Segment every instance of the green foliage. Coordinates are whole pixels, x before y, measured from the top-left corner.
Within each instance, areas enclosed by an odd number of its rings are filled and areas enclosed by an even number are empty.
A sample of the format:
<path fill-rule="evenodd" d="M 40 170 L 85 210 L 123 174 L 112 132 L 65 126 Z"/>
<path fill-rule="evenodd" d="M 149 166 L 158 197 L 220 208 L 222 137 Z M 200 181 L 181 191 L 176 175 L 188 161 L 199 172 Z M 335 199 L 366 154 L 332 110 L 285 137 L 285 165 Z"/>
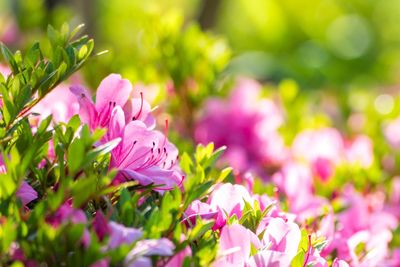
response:
<path fill-rule="evenodd" d="M 92 52 L 94 43 L 88 36 L 75 37 L 80 27 L 77 28 L 70 33 L 66 23 L 59 32 L 48 26 L 48 36 L 52 49 L 51 55 L 44 55 L 40 47 L 39 43 L 34 44 L 23 57 L 20 50 L 13 54 L 4 44 L 0 44 L 1 52 L 4 58 L 12 70 L 12 74 L 5 81 L 0 84 L 0 92 L 3 98 L 2 118 L 0 125 L 0 138 L 4 138 L 9 137 L 15 128 L 17 123 L 28 114 L 29 110 L 37 103 L 53 88 L 79 69 L 88 59 Z"/>

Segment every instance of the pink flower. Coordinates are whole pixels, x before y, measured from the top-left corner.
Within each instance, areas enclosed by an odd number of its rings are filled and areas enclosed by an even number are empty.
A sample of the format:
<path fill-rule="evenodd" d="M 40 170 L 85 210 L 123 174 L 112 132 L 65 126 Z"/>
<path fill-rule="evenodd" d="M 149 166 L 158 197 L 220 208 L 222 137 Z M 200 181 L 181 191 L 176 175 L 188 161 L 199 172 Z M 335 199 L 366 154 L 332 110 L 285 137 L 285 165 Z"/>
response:
<path fill-rule="evenodd" d="M 192 251 L 190 246 L 188 244 L 184 249 L 179 252 L 170 259 L 168 261 L 165 267 L 170 267 L 183 266 L 185 258 L 187 258 L 191 259 L 192 255 Z M 186 239 L 184 234 L 182 234 L 181 237 L 181 241 L 183 241 Z"/>
<path fill-rule="evenodd" d="M 66 202 L 66 203 L 62 204 L 54 214 L 46 218 L 46 222 L 56 228 L 63 224 L 69 224 L 67 223 L 76 224 L 87 224 L 87 218 L 83 210 L 73 208 L 70 203 Z M 88 247 L 91 239 L 89 231 L 85 228 L 80 241 L 85 247 Z"/>
<path fill-rule="evenodd" d="M 324 129 L 312 130 L 306 130 L 297 135 L 292 145 L 292 153 L 294 158 L 297 159 L 304 160 L 309 163 L 316 175 L 326 182 L 332 175 L 334 170 L 333 166 L 337 165 L 342 161 L 344 153 L 344 142 L 341 135 L 336 129 L 330 128 L 322 128 Z"/>
<path fill-rule="evenodd" d="M 338 215 L 339 223 L 339 229 L 335 232 L 335 237 L 331 245 L 327 249 L 329 252 L 336 248 L 339 258 L 349 261 L 356 266 L 376 266 L 388 257 L 389 253 L 388 245 L 392 238 L 391 231 L 395 229 L 398 225 L 398 221 L 393 215 L 383 211 L 383 205 L 378 203 L 375 197 L 363 197 L 357 193 L 351 188 L 346 188 L 343 198 L 348 207 L 346 210 Z"/>
<path fill-rule="evenodd" d="M 263 235 L 261 242 L 255 234 L 241 225 L 237 224 L 225 226 L 221 231 L 220 240 L 220 244 L 217 259 L 213 266 L 270 266 L 283 267 L 290 266 L 291 261 L 297 252 L 301 237 L 300 229 L 297 225 L 291 222 L 286 222 L 280 218 L 269 218 L 269 223 L 259 235 Z M 251 256 L 251 247 L 254 247 L 257 251 L 256 255 Z"/>
<path fill-rule="evenodd" d="M 58 227 L 60 224 L 69 222 L 75 224 L 85 224 L 87 223 L 87 219 L 85 214 L 82 210 L 73 208 L 69 203 L 64 203 L 64 204 L 60 206 L 53 216 L 50 216 L 46 221 L 55 227 Z"/>
<path fill-rule="evenodd" d="M 126 227 L 123 225 L 119 224 L 115 222 L 110 222 L 109 221 L 108 226 L 110 230 L 110 236 L 108 246 L 111 250 L 123 244 L 131 244 L 141 238 L 143 235 L 142 231 L 138 229 Z"/>
<path fill-rule="evenodd" d="M 100 210 L 98 211 L 97 211 L 92 223 L 93 227 L 94 230 L 99 240 L 102 241 L 105 237 L 105 236 L 109 235 L 110 231 L 110 227 L 107 222 L 107 221 L 102 212 Z"/>
<path fill-rule="evenodd" d="M 371 166 L 373 162 L 374 156 L 373 149 L 373 145 L 371 140 L 368 136 L 360 135 L 352 140 L 346 143 L 345 150 L 345 154 L 347 161 L 351 164 L 357 164 L 362 167 L 367 168 Z"/>
<path fill-rule="evenodd" d="M 225 183 L 218 186 L 212 193 L 208 201 L 211 209 L 218 212 L 216 219 L 214 228 L 217 229 L 224 226 L 227 218 L 235 214 L 239 218 L 241 218 L 243 209 L 245 204 L 245 201 L 253 205 L 252 199 L 249 193 L 245 187 L 241 185 L 233 185 L 229 183 Z"/>
<path fill-rule="evenodd" d="M 199 216 L 203 219 L 213 219 L 218 212 L 212 209 L 210 205 L 207 203 L 202 202 L 198 200 L 194 200 L 189 206 L 185 212 L 184 213 L 184 222 L 186 222 L 190 221 L 190 224 L 195 224 L 196 222 L 196 217 Z"/>
<path fill-rule="evenodd" d="M 174 244 L 166 238 L 162 238 L 160 239 L 151 239 L 138 241 L 135 247 L 129 252 L 125 258 L 124 262 L 125 266 L 133 267 L 146 266 L 152 266 L 151 261 L 148 257 L 153 255 L 164 256 L 172 256 L 175 248 Z"/>
<path fill-rule="evenodd" d="M 336 129 L 330 128 L 321 128 L 323 129 L 311 130 L 306 130 L 298 134 L 293 142 L 292 147 L 292 152 L 294 157 L 307 160 L 308 162 L 312 162 L 318 158 L 323 158 L 328 160 L 334 163 L 339 163 L 342 159 L 344 147 L 344 143 L 341 135 Z"/>
<path fill-rule="evenodd" d="M 107 136 L 107 139 L 121 138 L 121 142 L 118 145 L 111 153 L 111 157 L 110 168 L 115 168 L 120 171 L 114 181 L 118 183 L 130 180 L 136 180 L 143 185 L 153 184 L 158 185 L 157 190 L 170 190 L 176 186 L 180 186 L 183 180 L 183 177 L 177 165 L 178 157 L 178 151 L 174 145 L 167 140 L 166 136 L 160 132 L 148 129 L 144 123 L 140 121 L 130 121 L 126 126 L 124 115 L 121 109 L 117 107 L 113 112 Z"/>
<path fill-rule="evenodd" d="M 38 198 L 38 195 L 36 191 L 25 181 L 23 181 L 21 185 L 16 194 L 17 198 L 19 198 L 24 206 L 25 206 L 31 202 L 32 201 Z"/>
<path fill-rule="evenodd" d="M 384 135 L 389 144 L 395 149 L 400 149 L 400 118 L 397 118 L 389 123 L 384 129 Z"/>
<path fill-rule="evenodd" d="M 17 198 L 19 198 L 24 206 L 25 206 L 31 202 L 32 201 L 38 198 L 38 194 L 37 193 L 26 181 L 22 181 L 22 182 L 19 188 L 16 193 Z M 6 167 L 3 160 L 2 156 L 0 156 L 0 174 L 4 174 L 7 172 Z"/>
<path fill-rule="evenodd" d="M 64 84 L 61 84 L 54 89 L 49 93 L 38 103 L 31 109 L 32 113 L 38 114 L 38 116 L 31 116 L 31 122 L 34 120 L 40 121 L 51 115 L 53 116 L 53 122 L 68 122 L 71 117 L 79 113 L 79 104 L 75 96 L 69 89 L 69 87 Z M 33 124 L 37 124 L 37 122 Z"/>
<path fill-rule="evenodd" d="M 92 130 L 98 128 L 107 128 L 113 111 L 118 106 L 124 109 L 126 122 L 137 120 L 141 120 L 149 127 L 154 127 L 155 120 L 150 113 L 150 106 L 147 102 L 143 100 L 143 96 L 139 99 L 136 98 L 130 99 L 132 91 L 132 85 L 128 80 L 122 79 L 120 75 L 114 74 L 109 74 L 100 84 L 97 90 L 96 97 L 96 103 L 94 104 L 84 88 L 78 85 L 77 86 L 73 86 L 69 89 L 77 96 L 80 105 L 80 109 L 79 113 L 83 122 L 89 125 Z"/>
<path fill-rule="evenodd" d="M 121 140 L 116 148 L 112 150 L 111 155 L 110 169 L 114 168 L 118 170 L 117 177 L 113 180 L 116 184 L 130 180 L 137 180 L 140 184 L 145 185 L 153 184 L 158 185 L 157 190 L 169 190 L 182 184 L 183 177 L 177 164 L 178 156 L 178 151 L 174 145 L 167 140 L 166 136 L 160 132 L 152 130 L 155 124 L 155 120 L 151 115 L 151 109 L 149 104 L 144 101 L 142 93 L 140 99 L 129 99 L 132 92 L 132 86 L 128 80 L 122 79 L 120 75 L 111 74 L 102 81 L 97 92 L 95 105 L 91 100 L 82 87 L 76 86 L 72 87 L 71 91 L 78 97 L 80 105 L 80 114 L 83 122 L 87 123 L 92 130 L 99 127 L 107 128 L 107 133 L 102 142 L 117 139 Z"/>
<path fill-rule="evenodd" d="M 90 265 L 90 267 L 108 267 L 109 265 L 109 260 L 107 259 L 101 259 Z"/>
<path fill-rule="evenodd" d="M 342 260 L 339 260 L 337 257 L 333 262 L 332 267 L 349 267 L 348 263 Z"/>
<path fill-rule="evenodd" d="M 261 85 L 254 81 L 249 79 L 239 79 L 236 89 L 235 87 L 228 101 L 217 99 L 211 99 L 205 104 L 204 114 L 196 126 L 195 133 L 195 138 L 197 142 L 204 143 L 214 142 L 217 148 L 226 145 L 228 149 L 222 158 L 238 171 L 245 171 L 251 169 L 258 171 L 265 165 L 273 165 L 278 164 L 286 157 L 286 151 L 284 145 L 283 140 L 277 132 L 278 127 L 282 124 L 283 120 L 282 114 L 276 104 L 272 100 L 260 98 L 261 89 Z"/>
<path fill-rule="evenodd" d="M 243 225 L 235 224 L 224 227 L 221 232 L 219 249 L 217 258 L 219 259 L 212 266 L 245 266 L 245 263 L 250 259 L 251 244 L 257 248 L 261 248 L 261 244 L 257 236 L 249 230 L 242 226 Z"/>
<path fill-rule="evenodd" d="M 78 99 L 80 106 L 80 111 L 79 113 L 82 121 L 90 126 L 91 129 L 102 128 L 106 128 L 111 117 L 111 113 L 117 105 L 123 107 L 127 102 L 132 90 L 132 87 L 129 81 L 122 79 L 120 75 L 112 74 L 103 79 L 103 80 L 100 84 L 96 96 L 96 104 L 94 104 L 84 88 L 78 85 L 70 88 L 71 92 L 75 94 Z"/>
<path fill-rule="evenodd" d="M 19 30 L 17 22 L 12 18 L 4 17 L 3 13 L 2 18 L 3 22 L 0 28 L 0 41 L 5 43 L 6 44 L 15 44 L 20 38 L 20 30 Z"/>
<path fill-rule="evenodd" d="M 301 237 L 301 233 L 298 225 L 294 223 L 289 221 L 285 221 L 281 218 L 269 218 L 266 226 L 260 225 L 256 232 L 261 234 L 264 230 L 263 239 L 263 244 L 268 247 L 268 250 L 281 253 L 281 256 L 291 261 L 297 253 L 297 251 L 300 241 Z"/>
<path fill-rule="evenodd" d="M 10 75 L 12 72 L 11 71 L 7 66 L 0 64 L 0 74 L 6 79 L 8 75 Z"/>

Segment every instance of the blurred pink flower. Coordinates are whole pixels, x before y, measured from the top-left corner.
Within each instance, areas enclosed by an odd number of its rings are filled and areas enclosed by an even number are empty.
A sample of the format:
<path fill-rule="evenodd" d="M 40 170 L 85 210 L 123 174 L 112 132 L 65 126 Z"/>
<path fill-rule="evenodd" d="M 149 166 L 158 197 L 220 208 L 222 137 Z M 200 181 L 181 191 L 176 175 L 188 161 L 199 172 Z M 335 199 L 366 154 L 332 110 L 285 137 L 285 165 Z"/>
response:
<path fill-rule="evenodd" d="M 283 117 L 277 105 L 272 100 L 260 98 L 261 90 L 261 85 L 254 81 L 249 79 L 240 79 L 231 94 L 230 98 L 226 101 L 219 99 L 211 99 L 205 104 L 204 113 L 197 125 L 195 131 L 195 141 L 205 144 L 213 141 L 217 148 L 226 145 L 228 148 L 222 159 L 227 162 L 238 171 L 254 170 L 258 170 L 265 165 L 273 165 L 278 164 L 286 157 L 286 151 L 284 145 L 283 140 L 277 132 L 278 127 L 283 123 Z"/>
<path fill-rule="evenodd" d="M 75 224 L 86 224 L 87 222 L 87 218 L 84 212 L 80 209 L 76 209 L 71 206 L 71 204 L 66 202 L 66 203 L 62 204 L 54 214 L 54 215 L 50 216 L 46 221 L 55 227 L 58 227 L 60 224 L 69 222 Z"/>
<path fill-rule="evenodd" d="M 76 209 L 72 207 L 71 203 L 67 201 L 59 207 L 55 213 L 50 216 L 46 218 L 46 222 L 56 228 L 63 224 L 69 224 L 67 223 L 76 224 L 82 224 L 86 225 L 88 221 L 84 211 L 80 209 Z M 88 247 L 90 243 L 91 239 L 89 231 L 85 228 L 80 241 L 84 246 L 84 247 Z"/>
<path fill-rule="evenodd" d="M 220 228 L 224 226 L 226 222 L 227 216 L 229 217 L 235 214 L 239 219 L 241 218 L 243 209 L 246 201 L 251 205 L 253 205 L 253 200 L 249 193 L 245 187 L 241 185 L 233 185 L 229 183 L 225 183 L 217 186 L 210 196 L 208 202 L 212 210 L 219 212 L 216 216 L 214 228 L 216 229 Z"/>
<path fill-rule="evenodd" d="M 4 76 L 4 78 L 8 78 L 6 77 L 11 74 L 11 72 L 10 68 L 7 68 L 9 67 L 1 64 L 0 65 L 0 74 Z"/>
<path fill-rule="evenodd" d="M 327 249 L 329 251 L 336 249 L 339 257 L 347 261 L 351 261 L 352 265 L 357 266 L 379 266 L 378 264 L 384 260 L 389 256 L 389 249 L 388 245 L 392 238 L 392 232 L 398 225 L 398 220 L 393 215 L 388 213 L 383 210 L 383 204 L 376 205 L 373 198 L 361 196 L 350 187 L 347 187 L 343 195 L 343 198 L 348 207 L 346 210 L 338 215 L 339 227 L 335 233 L 335 237 L 332 243 Z"/>
<path fill-rule="evenodd" d="M 140 239 L 143 235 L 142 231 L 138 229 L 127 227 L 112 221 L 108 223 L 108 226 L 110 230 L 110 236 L 108 246 L 111 249 L 117 248 L 119 246 L 123 244 L 131 244 L 136 241 Z"/>
<path fill-rule="evenodd" d="M 229 225 L 223 228 L 221 232 L 220 239 L 219 249 L 216 262 L 214 262 L 213 266 L 245 266 L 245 264 L 250 258 L 251 245 L 253 244 L 254 247 L 259 248 L 262 246 L 257 236 L 249 230 L 241 225 L 237 224 L 232 224 L 234 225 Z"/>
<path fill-rule="evenodd" d="M 337 258 L 333 261 L 332 266 L 333 267 L 349 267 L 348 263 L 342 260 L 340 260 Z"/>
<path fill-rule="evenodd" d="M 106 219 L 103 214 L 99 209 L 98 211 L 97 211 L 92 223 L 93 228 L 99 240 L 102 241 L 110 232 L 110 228 Z"/>
<path fill-rule="evenodd" d="M 108 267 L 109 265 L 110 260 L 106 259 L 101 259 L 90 265 L 90 267 Z"/>
<path fill-rule="evenodd" d="M 345 154 L 347 162 L 351 164 L 357 164 L 362 167 L 367 168 L 371 166 L 373 162 L 374 156 L 373 148 L 373 144 L 371 140 L 368 136 L 362 135 L 357 135 L 353 140 L 346 142 L 345 147 Z"/>
<path fill-rule="evenodd" d="M 384 129 L 383 128 L 384 135 L 386 139 L 390 146 L 391 146 L 395 149 L 400 149 L 400 118 L 398 118 L 388 123 Z"/>
<path fill-rule="evenodd" d="M 23 181 L 16 194 L 17 198 L 19 198 L 24 206 L 25 206 L 32 201 L 38 198 L 38 195 L 36 191 L 25 181 Z"/>
<path fill-rule="evenodd" d="M 268 247 L 268 250 L 281 253 L 282 257 L 287 258 L 289 262 L 293 259 L 297 252 L 301 237 L 301 233 L 299 227 L 295 222 L 285 221 L 281 218 L 274 218 L 270 217 L 265 227 L 261 225 L 257 230 L 257 233 L 263 233 L 263 237 L 262 241 L 264 245 Z"/>
<path fill-rule="evenodd" d="M 261 241 L 255 234 L 241 225 L 237 224 L 225 226 L 221 231 L 220 240 L 220 244 L 217 260 L 212 266 L 269 266 L 284 267 L 289 266 L 293 258 L 297 253 L 298 248 L 301 237 L 301 233 L 299 228 L 294 222 L 286 222 L 280 218 L 269 218 L 269 222 L 266 226 L 264 230 L 259 232 L 263 237 Z M 251 247 L 254 247 L 257 251 L 256 255 L 251 256 Z"/>
<path fill-rule="evenodd" d="M 184 213 L 184 222 L 186 222 L 189 224 L 195 224 L 196 222 L 196 217 L 199 216 L 203 219 L 214 219 L 215 215 L 217 215 L 218 212 L 212 209 L 210 205 L 207 203 L 202 202 L 198 200 L 194 200 L 189 206 L 187 209 Z M 189 219 L 190 223 L 188 221 Z"/>
<path fill-rule="evenodd" d="M 165 267 L 171 267 L 184 266 L 184 262 L 185 258 L 189 258 L 189 260 L 191 260 L 192 254 L 192 250 L 190 246 L 188 244 L 187 246 L 176 254 L 170 259 L 168 261 Z M 184 234 L 182 234 L 181 237 L 181 241 L 184 241 L 186 238 Z M 159 266 L 163 266 L 165 265 L 161 265 Z"/>
<path fill-rule="evenodd" d="M 4 23 L 1 24 L 2 28 L 0 26 L 0 41 L 8 45 L 15 43 L 20 37 L 20 32 L 17 24 L 15 20 L 11 17 L 6 17 L 2 16 L 2 19 Z"/>
<path fill-rule="evenodd" d="M 32 113 L 39 114 L 36 116 L 31 116 L 30 121 L 35 125 L 50 115 L 53 115 L 53 122 L 68 122 L 72 116 L 79 113 L 79 104 L 74 94 L 70 91 L 68 86 L 64 84 L 60 84 L 43 98 L 40 102 L 35 105 L 31 110 Z"/>
<path fill-rule="evenodd" d="M 133 267 L 140 267 L 149 266 L 149 267 L 153 266 L 150 258 L 147 257 L 155 255 L 162 256 L 172 256 L 175 248 L 174 244 L 166 238 L 162 238 L 160 239 L 152 239 L 142 240 L 138 241 L 134 248 L 129 252 L 125 258 L 124 262 L 124 266 Z"/>
<path fill-rule="evenodd" d="M 25 206 L 31 202 L 32 201 L 38 198 L 38 194 L 37 193 L 26 181 L 22 181 L 22 182 L 16 193 L 16 197 L 20 199 L 23 205 Z M 0 154 L 0 174 L 4 174 L 7 172 L 6 167 L 3 160 L 2 156 Z"/>
<path fill-rule="evenodd" d="M 342 161 L 344 148 L 344 143 L 341 135 L 336 129 L 330 128 L 322 128 L 324 129 L 310 130 L 306 130 L 298 134 L 292 144 L 292 154 L 295 159 L 304 160 L 309 163 L 316 175 L 325 181 L 331 177 L 335 166 Z"/>

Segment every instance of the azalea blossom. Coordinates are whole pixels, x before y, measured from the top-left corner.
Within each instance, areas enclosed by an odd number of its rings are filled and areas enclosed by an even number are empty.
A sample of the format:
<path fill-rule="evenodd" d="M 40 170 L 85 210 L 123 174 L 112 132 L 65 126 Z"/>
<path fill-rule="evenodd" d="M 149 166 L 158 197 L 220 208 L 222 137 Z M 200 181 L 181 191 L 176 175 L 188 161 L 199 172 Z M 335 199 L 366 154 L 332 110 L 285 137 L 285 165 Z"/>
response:
<path fill-rule="evenodd" d="M 159 186 L 155 189 L 162 190 L 169 190 L 176 186 L 180 186 L 183 180 L 183 176 L 180 171 L 177 165 L 178 159 L 178 151 L 174 145 L 168 141 L 166 136 L 159 131 L 149 130 L 143 122 L 135 120 L 125 125 L 125 120 L 123 111 L 117 107 L 113 112 L 112 117 L 107 135 L 107 139 L 121 138 L 121 142 L 118 145 L 111 153 L 111 157 L 110 168 L 115 168 L 119 171 L 117 176 L 113 182 L 118 183 L 130 180 L 137 180 L 143 185 L 153 184 Z"/>
<path fill-rule="evenodd" d="M 195 135 L 196 141 L 205 144 L 212 142 L 218 147 L 227 146 L 227 150 L 223 158 L 223 160 L 239 171 L 260 171 L 264 165 L 272 165 L 279 164 L 286 156 L 286 150 L 284 146 L 283 140 L 277 131 L 283 121 L 283 117 L 277 105 L 269 99 L 261 98 L 261 85 L 253 80 L 243 78 L 238 81 L 237 85 L 233 90 L 228 101 L 217 99 L 211 99 L 205 104 L 204 113 L 196 126 Z"/>
<path fill-rule="evenodd" d="M 271 218 L 264 230 L 263 238 L 261 241 L 253 232 L 238 224 L 230 225 L 223 228 L 220 239 L 220 246 L 218 254 L 218 259 L 213 266 L 271 266 L 282 267 L 289 266 L 294 256 L 296 255 L 301 236 L 299 228 L 296 224 L 286 222 L 280 218 Z M 258 250 L 254 256 L 250 256 L 251 246 Z"/>
<path fill-rule="evenodd" d="M 107 129 L 106 135 L 103 139 L 103 142 L 119 139 L 120 143 L 111 153 L 110 169 L 114 168 L 118 170 L 117 176 L 114 180 L 114 183 L 119 183 L 131 180 L 139 181 L 140 184 L 145 185 L 153 184 L 158 186 L 156 189 L 160 191 L 175 188 L 173 187 L 182 185 L 183 177 L 177 165 L 178 159 L 178 151 L 174 145 L 168 141 L 166 136 L 160 132 L 153 130 L 155 121 L 151 114 L 150 105 L 144 100 L 142 94 L 140 99 L 130 97 L 132 93 L 132 86 L 128 80 L 122 79 L 120 75 L 111 74 L 102 81 L 97 91 L 96 98 L 96 103 L 93 103 L 85 91 L 83 87 L 77 86 L 71 87 L 71 91 L 78 97 L 80 105 L 80 115 L 83 121 L 89 125 L 91 129 L 102 127 Z"/>
<path fill-rule="evenodd" d="M 31 202 L 32 201 L 38 198 L 38 195 L 36 191 L 25 181 L 23 181 L 16 194 L 17 198 L 19 198 L 24 206 L 25 206 Z"/>

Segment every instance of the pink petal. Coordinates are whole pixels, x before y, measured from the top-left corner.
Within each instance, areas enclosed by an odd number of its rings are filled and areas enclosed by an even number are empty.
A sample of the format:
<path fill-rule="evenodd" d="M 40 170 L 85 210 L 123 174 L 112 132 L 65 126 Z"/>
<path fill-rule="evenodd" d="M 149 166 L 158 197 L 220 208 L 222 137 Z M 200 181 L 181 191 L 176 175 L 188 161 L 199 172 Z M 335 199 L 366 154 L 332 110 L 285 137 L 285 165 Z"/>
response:
<path fill-rule="evenodd" d="M 96 109 L 100 112 L 106 108 L 110 102 L 115 102 L 117 106 L 123 107 L 127 101 L 130 95 L 132 90 L 132 86 L 128 79 L 122 79 L 121 75 L 115 74 L 111 74 L 104 79 L 103 79 L 98 88 L 96 96 Z"/>
<path fill-rule="evenodd" d="M 38 198 L 36 197 L 38 197 L 37 193 L 27 182 L 23 181 L 21 185 L 16 194 L 17 197 L 20 198 L 24 206 L 25 205 Z"/>

